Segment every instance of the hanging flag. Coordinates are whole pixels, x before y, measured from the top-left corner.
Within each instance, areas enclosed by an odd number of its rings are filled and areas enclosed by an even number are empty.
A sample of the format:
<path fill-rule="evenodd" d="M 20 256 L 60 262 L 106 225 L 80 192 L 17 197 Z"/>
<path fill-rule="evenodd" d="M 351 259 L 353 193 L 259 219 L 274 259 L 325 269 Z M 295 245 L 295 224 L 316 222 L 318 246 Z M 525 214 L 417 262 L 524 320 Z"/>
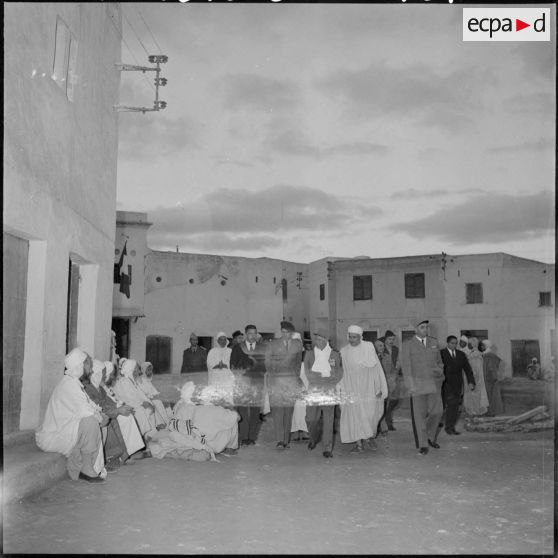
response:
<path fill-rule="evenodd" d="M 121 293 L 125 294 L 127 298 L 130 298 L 131 271 L 131 267 L 128 263 L 127 256 L 127 239 L 124 245 L 120 259 L 118 268 L 119 268 L 120 287 L 119 289 Z"/>

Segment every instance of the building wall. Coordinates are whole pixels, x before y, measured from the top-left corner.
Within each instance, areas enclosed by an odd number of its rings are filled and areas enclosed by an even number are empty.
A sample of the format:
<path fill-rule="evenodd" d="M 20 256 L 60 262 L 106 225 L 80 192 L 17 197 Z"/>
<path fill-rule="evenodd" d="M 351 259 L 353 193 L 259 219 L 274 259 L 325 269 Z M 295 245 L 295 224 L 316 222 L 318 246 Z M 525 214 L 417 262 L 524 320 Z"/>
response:
<path fill-rule="evenodd" d="M 448 281 L 446 293 L 446 303 L 450 332 L 457 335 L 461 329 L 487 329 L 489 338 L 496 344 L 498 354 L 509 364 L 512 360 L 511 347 L 511 340 L 538 340 L 541 352 L 541 362 L 545 365 L 550 362 L 551 342 L 551 330 L 555 330 L 555 266 L 500 253 L 453 257 L 454 261 L 448 270 Z M 465 296 L 465 284 L 479 282 L 483 284 L 483 304 L 467 304 Z M 539 306 L 539 292 L 551 292 L 551 306 Z M 508 375 L 512 373 L 511 366 L 508 366 Z"/>
<path fill-rule="evenodd" d="M 97 357 L 108 356 L 111 312 L 112 260 L 115 224 L 117 145 L 117 115 L 112 106 L 118 103 L 120 76 L 114 65 L 120 61 L 120 13 L 117 5 L 74 3 L 9 3 L 4 8 L 4 49 L 4 231 L 29 240 L 29 250 L 25 345 L 20 429 L 37 427 L 52 390 L 61 377 L 65 352 L 68 266 L 70 257 L 81 264 L 80 303 L 78 318 L 78 343 Z M 59 15 L 78 41 L 72 102 L 52 78 L 57 19 Z"/>
<path fill-rule="evenodd" d="M 381 259 L 361 259 L 341 260 L 334 262 L 334 275 L 336 294 L 336 341 L 339 347 L 346 344 L 347 328 L 352 324 L 358 325 L 365 330 L 377 331 L 378 337 L 384 334 L 387 328 L 395 332 L 401 342 L 402 331 L 413 329 L 413 322 L 418 318 L 428 318 L 431 323 L 431 335 L 439 339 L 444 336 L 447 329 L 444 298 L 441 294 L 443 290 L 443 276 L 438 257 L 417 257 Z M 425 298 L 415 299 L 405 298 L 405 273 L 425 273 Z M 354 275 L 372 275 L 372 300 L 353 300 L 353 279 Z"/>
<path fill-rule="evenodd" d="M 114 282 L 112 295 L 113 317 L 134 317 L 143 315 L 145 292 L 145 258 L 150 251 L 147 245 L 147 231 L 151 225 L 148 221 L 146 213 L 117 211 L 116 230 L 114 244 L 114 264 L 118 264 L 120 260 L 124 246 L 126 243 L 127 261 L 132 270 L 130 290 L 130 298 L 120 291 L 120 284 Z"/>
<path fill-rule="evenodd" d="M 119 290 L 118 285 L 114 285 L 113 302 L 113 316 L 130 317 L 130 357 L 144 362 L 146 356 L 146 338 L 151 335 L 171 337 L 171 373 L 180 373 L 183 350 L 189 346 L 188 338 L 192 331 L 200 336 L 214 338 L 219 331 L 225 331 L 228 335 L 250 323 L 255 324 L 261 332 L 276 334 L 280 331 L 280 320 L 290 319 L 300 332 L 307 327 L 307 294 L 308 284 L 307 265 L 265 258 L 246 258 L 215 255 L 152 251 L 147 247 L 147 214 L 132 212 L 117 212 L 116 246 L 122 248 L 126 235 L 129 255 L 132 249 L 136 252 L 135 259 L 128 257 L 133 266 L 131 297 L 127 299 Z M 283 297 L 283 278 L 287 282 L 286 301 Z M 118 262 L 120 254 L 114 253 L 114 263 Z"/>
<path fill-rule="evenodd" d="M 381 335 L 389 328 L 398 335 L 400 344 L 402 331 L 412 330 L 416 317 L 427 317 L 431 323 L 430 333 L 444 347 L 446 337 L 451 334 L 458 336 L 462 330 L 488 330 L 488 336 L 496 344 L 498 354 L 508 363 L 507 374 L 512 375 L 512 340 L 539 340 L 542 366 L 550 362 L 552 337 L 555 333 L 555 266 L 499 253 L 458 256 L 446 256 L 445 263 L 439 255 L 380 259 L 357 259 L 336 261 L 334 265 L 335 311 L 337 316 L 332 319 L 332 310 L 327 311 L 324 302 L 317 304 L 318 293 L 316 284 L 311 287 L 310 322 L 335 319 L 336 341 L 341 346 L 346 343 L 346 331 L 349 325 L 356 324 L 367 330 L 375 330 Z M 425 273 L 425 299 L 405 299 L 404 273 Z M 373 275 L 373 300 L 353 301 L 353 275 Z M 466 302 L 466 283 L 483 283 L 483 302 L 472 304 Z M 315 262 L 310 267 L 310 277 L 323 283 L 324 269 Z M 551 306 L 539 306 L 539 292 L 551 292 Z"/>

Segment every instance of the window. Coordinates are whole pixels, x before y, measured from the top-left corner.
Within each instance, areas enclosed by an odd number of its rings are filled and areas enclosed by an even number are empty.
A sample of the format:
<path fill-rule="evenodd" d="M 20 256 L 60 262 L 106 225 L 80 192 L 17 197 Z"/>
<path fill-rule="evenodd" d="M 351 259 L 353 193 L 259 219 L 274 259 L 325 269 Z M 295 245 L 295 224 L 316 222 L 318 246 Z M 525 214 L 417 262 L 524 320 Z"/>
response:
<path fill-rule="evenodd" d="M 372 278 L 371 274 L 366 276 L 353 276 L 353 300 L 368 300 L 372 299 Z"/>
<path fill-rule="evenodd" d="M 320 300 L 325 300 L 325 284 L 320 284 L 319 287 L 319 296 Z"/>
<path fill-rule="evenodd" d="M 367 341 L 374 343 L 378 337 L 378 331 L 376 330 L 365 330 L 364 332 L 363 330 L 362 340 Z"/>
<path fill-rule="evenodd" d="M 550 306 L 552 305 L 551 300 L 551 292 L 539 292 L 539 306 Z"/>
<path fill-rule="evenodd" d="M 405 273 L 405 298 L 425 298 L 425 277 L 424 273 Z"/>
<path fill-rule="evenodd" d="M 466 283 L 466 304 L 472 304 L 483 303 L 483 292 L 482 283 Z"/>
<path fill-rule="evenodd" d="M 76 79 L 76 70 L 78 42 L 62 19 L 58 16 L 56 26 L 55 47 L 52 78 L 60 88 L 64 90 L 69 101 L 74 101 L 74 87 Z"/>

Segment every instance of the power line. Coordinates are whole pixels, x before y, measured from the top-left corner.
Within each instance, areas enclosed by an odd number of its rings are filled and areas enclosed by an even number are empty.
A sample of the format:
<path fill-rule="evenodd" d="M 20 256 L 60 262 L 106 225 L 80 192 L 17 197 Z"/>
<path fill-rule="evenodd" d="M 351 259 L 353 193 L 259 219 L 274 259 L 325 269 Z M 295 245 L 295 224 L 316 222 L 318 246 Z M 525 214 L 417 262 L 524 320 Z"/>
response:
<path fill-rule="evenodd" d="M 146 53 L 147 56 L 149 56 L 149 53 L 131 23 L 125 14 L 124 8 L 122 6 L 122 13 L 124 18 L 141 45 Z"/>
<path fill-rule="evenodd" d="M 139 8 L 136 8 L 137 11 L 139 15 L 149 32 L 155 44 L 158 49 L 158 53 L 162 54 L 162 52 L 163 52 L 149 26 L 145 20 Z"/>
<path fill-rule="evenodd" d="M 123 36 L 123 34 L 118 28 L 111 17 L 107 16 L 111 22 L 118 34 L 121 40 L 122 40 L 136 64 L 137 65 L 139 66 L 140 64 L 135 56 L 132 51 L 127 42 Z M 155 93 L 155 88 L 147 78 L 146 74 L 144 72 L 143 75 L 147 83 L 151 88 Z M 122 12 L 123 14 L 123 9 Z"/>

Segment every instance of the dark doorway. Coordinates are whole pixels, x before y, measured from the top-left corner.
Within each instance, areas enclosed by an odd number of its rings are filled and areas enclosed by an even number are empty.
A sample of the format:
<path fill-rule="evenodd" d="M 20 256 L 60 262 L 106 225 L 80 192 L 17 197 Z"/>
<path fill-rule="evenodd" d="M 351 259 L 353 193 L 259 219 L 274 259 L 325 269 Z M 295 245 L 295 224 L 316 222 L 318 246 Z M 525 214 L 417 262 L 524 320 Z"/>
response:
<path fill-rule="evenodd" d="M 209 336 L 198 336 L 198 345 L 203 347 L 209 351 L 212 347 L 212 340 L 213 338 Z"/>
<path fill-rule="evenodd" d="M 78 309 L 79 297 L 79 283 L 80 277 L 78 264 L 70 259 L 69 261 L 68 276 L 67 307 L 66 341 L 66 353 L 68 353 L 77 346 Z"/>
<path fill-rule="evenodd" d="M 376 330 L 372 331 L 368 330 L 370 331 L 363 331 L 362 340 L 372 342 L 373 344 L 378 337 L 378 333 Z"/>
<path fill-rule="evenodd" d="M 475 337 L 480 341 L 488 339 L 488 330 L 481 330 L 468 329 L 464 330 L 461 330 L 460 335 L 466 335 L 468 338 Z"/>
<path fill-rule="evenodd" d="M 170 372 L 171 368 L 172 344 L 172 339 L 166 336 L 150 335 L 146 337 L 146 361 L 152 363 L 154 374 L 161 374 Z"/>
<path fill-rule="evenodd" d="M 112 318 L 112 329 L 115 333 L 116 337 L 116 353 L 122 358 L 129 358 L 129 348 L 130 344 L 129 327 L 129 318 Z"/>
<path fill-rule="evenodd" d="M 538 340 L 511 340 L 512 362 L 512 372 L 514 377 L 527 377 L 527 367 L 532 358 L 536 357 L 540 364 L 540 349 Z"/>
<path fill-rule="evenodd" d="M 3 238 L 3 384 L 3 434 L 19 431 L 21 405 L 21 397 L 25 340 L 27 283 L 28 263 L 28 241 L 9 234 L 4 233 Z"/>

